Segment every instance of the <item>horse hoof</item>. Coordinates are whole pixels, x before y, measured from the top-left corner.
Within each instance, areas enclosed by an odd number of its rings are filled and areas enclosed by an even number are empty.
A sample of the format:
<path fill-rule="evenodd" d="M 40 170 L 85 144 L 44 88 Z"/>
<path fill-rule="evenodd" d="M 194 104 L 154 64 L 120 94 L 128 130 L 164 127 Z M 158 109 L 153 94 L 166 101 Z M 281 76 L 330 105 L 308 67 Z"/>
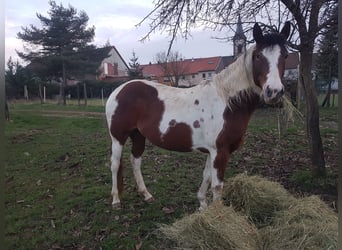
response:
<path fill-rule="evenodd" d="M 119 203 L 114 203 L 116 204 L 112 204 L 112 208 L 113 210 L 117 210 L 121 209 L 121 204 Z"/>
<path fill-rule="evenodd" d="M 154 202 L 154 198 L 152 197 L 149 198 L 145 200 L 147 203 L 153 203 Z"/>

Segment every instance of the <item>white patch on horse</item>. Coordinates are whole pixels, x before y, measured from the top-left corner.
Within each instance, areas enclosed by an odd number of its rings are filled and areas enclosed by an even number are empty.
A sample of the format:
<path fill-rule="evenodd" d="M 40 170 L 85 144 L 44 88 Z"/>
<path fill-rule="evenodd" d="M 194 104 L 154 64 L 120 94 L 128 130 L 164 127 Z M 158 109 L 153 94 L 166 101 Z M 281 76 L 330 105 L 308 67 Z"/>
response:
<path fill-rule="evenodd" d="M 245 54 L 237 58 L 237 60 L 222 71 L 214 77 L 214 84 L 216 85 L 217 93 L 227 105 L 231 109 L 231 104 L 230 102 L 232 97 L 239 97 L 237 94 L 241 91 L 247 91 L 247 93 L 256 93 L 261 94 L 261 89 L 255 84 L 253 79 L 252 64 L 252 56 L 256 46 L 253 46 L 247 50 Z M 240 84 L 235 84 L 238 82 Z"/>
<path fill-rule="evenodd" d="M 117 95 L 122 89 L 125 86 L 130 82 L 126 82 L 128 83 L 123 84 L 116 88 L 113 92 L 109 97 L 106 103 L 105 112 L 106 112 L 107 124 L 109 128 L 111 123 L 112 117 L 115 113 L 116 109 L 118 105 L 118 103 L 116 99 Z"/>
<path fill-rule="evenodd" d="M 143 195 L 145 200 L 147 201 L 153 198 L 152 197 L 152 196 L 148 191 L 145 185 L 141 171 L 141 157 L 137 158 L 136 158 L 131 154 L 130 160 L 132 165 L 134 177 L 136 181 L 137 184 L 138 192 L 142 194 Z"/>
<path fill-rule="evenodd" d="M 281 52 L 280 46 L 278 45 L 274 45 L 274 46 L 263 49 L 262 53 L 264 57 L 268 60 L 269 66 L 269 72 L 267 75 L 267 80 L 263 87 L 264 90 L 268 87 L 273 90 L 281 91 L 283 89 L 283 85 L 281 81 L 281 79 L 279 75 L 278 63 Z"/>
<path fill-rule="evenodd" d="M 206 83 L 187 89 L 173 88 L 170 95 L 170 88 L 166 89 L 164 85 L 160 86 L 160 85 L 155 86 L 158 91 L 158 98 L 164 102 L 164 112 L 160 122 L 159 129 L 162 134 L 162 137 L 167 134 L 170 127 L 174 126 L 178 123 L 183 123 L 188 125 L 192 131 L 192 149 L 203 148 L 216 148 L 215 142 L 212 138 L 216 138 L 222 128 L 223 120 L 222 114 L 226 105 L 218 96 L 215 87 L 212 83 Z M 219 118 L 215 120 L 210 119 L 212 115 Z M 196 99 L 199 104 L 194 104 Z M 175 123 L 170 124 L 170 121 L 175 121 Z M 205 113 L 201 110 L 206 109 Z M 195 123 L 196 129 L 194 126 Z"/>

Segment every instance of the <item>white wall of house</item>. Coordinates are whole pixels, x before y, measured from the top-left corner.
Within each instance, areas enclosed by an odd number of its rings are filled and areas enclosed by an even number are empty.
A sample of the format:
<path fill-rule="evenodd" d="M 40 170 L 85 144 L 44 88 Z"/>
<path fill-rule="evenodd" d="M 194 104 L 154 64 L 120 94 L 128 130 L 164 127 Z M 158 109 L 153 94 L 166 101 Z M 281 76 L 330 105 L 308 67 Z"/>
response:
<path fill-rule="evenodd" d="M 200 72 L 196 74 L 189 75 L 185 75 L 184 78 L 179 81 L 179 85 L 182 86 L 192 86 L 200 84 L 203 81 L 212 81 L 214 76 L 217 74 L 213 71 L 207 71 L 205 72 Z"/>
<path fill-rule="evenodd" d="M 116 62 L 118 65 L 118 75 L 122 76 L 126 76 L 128 75 L 127 71 L 128 69 L 125 64 L 122 60 L 120 56 L 119 56 L 114 48 L 112 48 L 109 53 L 110 55 L 110 56 L 104 59 L 101 64 L 101 68 L 104 69 L 103 73 L 105 73 L 104 63 L 111 63 L 113 66 Z"/>

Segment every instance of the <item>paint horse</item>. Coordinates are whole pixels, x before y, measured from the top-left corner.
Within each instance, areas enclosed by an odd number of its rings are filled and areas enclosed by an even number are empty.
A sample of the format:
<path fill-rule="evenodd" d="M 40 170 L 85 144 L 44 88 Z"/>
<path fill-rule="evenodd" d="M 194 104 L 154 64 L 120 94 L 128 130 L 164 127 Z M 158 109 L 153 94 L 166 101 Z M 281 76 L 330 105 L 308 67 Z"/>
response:
<path fill-rule="evenodd" d="M 110 134 L 112 141 L 111 169 L 112 175 L 112 207 L 120 206 L 119 194 L 122 190 L 123 183 L 121 158 L 123 147 L 129 136 L 132 142 L 131 157 L 130 159 L 138 189 L 147 202 L 153 199 L 146 187 L 141 172 L 141 157 L 144 151 L 146 138 L 155 145 L 168 150 L 186 152 L 197 150 L 208 154 L 203 174 L 203 179 L 197 195 L 200 203 L 200 209 L 207 208 L 206 194 L 210 184 L 214 200 L 220 199 L 222 194 L 225 168 L 231 154 L 242 145 L 248 123 L 261 98 L 267 103 L 276 103 L 284 93 L 284 87 L 281 80 L 284 73 L 285 61 L 287 54 L 286 43 L 290 30 L 290 23 L 286 22 L 280 33 L 272 33 L 263 35 L 261 28 L 256 23 L 253 29 L 253 36 L 256 44 L 249 49 L 233 63 L 214 77 L 213 82 L 206 82 L 191 88 L 185 89 L 171 87 L 145 80 L 133 80 L 121 85 L 113 91 L 106 104 L 106 115 Z"/>

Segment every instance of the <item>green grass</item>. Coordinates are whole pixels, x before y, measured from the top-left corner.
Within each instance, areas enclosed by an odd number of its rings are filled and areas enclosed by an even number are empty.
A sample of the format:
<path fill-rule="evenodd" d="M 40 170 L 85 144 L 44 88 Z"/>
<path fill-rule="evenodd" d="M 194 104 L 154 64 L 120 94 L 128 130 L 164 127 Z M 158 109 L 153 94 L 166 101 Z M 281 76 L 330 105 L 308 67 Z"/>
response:
<path fill-rule="evenodd" d="M 84 111 L 103 113 L 104 108 L 100 105 L 86 107 L 75 105 L 60 106 L 52 103 L 43 105 L 35 103 L 10 103 L 12 121 L 6 124 L 5 133 L 6 141 L 5 194 L 5 212 L 6 248 L 11 249 L 36 249 L 67 248 L 72 249 L 84 247 L 88 249 L 134 249 L 141 242 L 143 249 L 156 249 L 167 248 L 167 243 L 155 234 L 158 225 L 164 223 L 168 224 L 185 215 L 194 212 L 199 206 L 196 195 L 201 179 L 206 155 L 198 153 L 180 153 L 163 150 L 148 144 L 143 159 L 142 170 L 146 185 L 155 198 L 153 204 L 147 204 L 137 192 L 129 161 L 130 148 L 129 142 L 124 149 L 125 177 L 125 190 L 121 198 L 122 208 L 118 210 L 111 210 L 111 175 L 109 166 L 110 152 L 110 141 L 104 116 L 71 116 L 55 115 L 55 111 L 75 112 Z M 277 122 L 277 110 L 273 109 L 257 110 L 251 121 L 245 140 L 245 144 L 242 149 L 233 154 L 226 172 L 227 178 L 243 171 L 259 174 L 284 177 L 282 172 L 277 172 L 288 164 L 294 184 L 310 178 L 292 169 L 307 169 L 306 139 L 303 124 L 297 123 L 289 127 L 284 138 L 278 139 Z M 327 127 L 323 140 L 331 145 L 335 145 L 336 129 Z M 337 152 L 336 147 L 329 147 L 327 151 L 329 156 L 328 163 L 332 170 L 336 168 L 335 156 Z M 330 110 L 323 110 L 327 121 L 334 113 Z M 330 176 L 336 179 L 335 175 Z"/>

